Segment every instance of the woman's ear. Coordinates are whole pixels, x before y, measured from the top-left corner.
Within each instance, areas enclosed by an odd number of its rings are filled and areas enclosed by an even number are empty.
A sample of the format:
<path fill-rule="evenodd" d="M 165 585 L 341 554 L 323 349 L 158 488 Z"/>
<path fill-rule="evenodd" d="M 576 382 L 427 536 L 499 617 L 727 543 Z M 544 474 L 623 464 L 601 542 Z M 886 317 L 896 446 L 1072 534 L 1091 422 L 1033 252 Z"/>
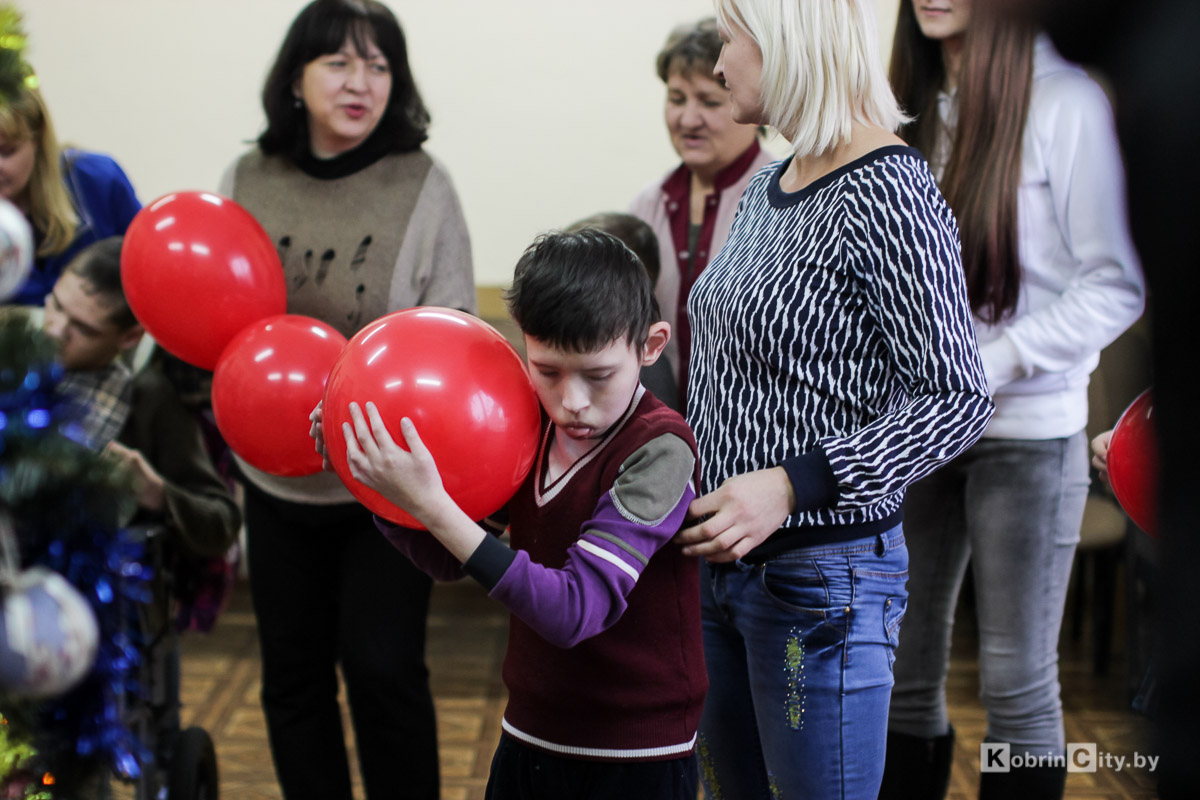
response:
<path fill-rule="evenodd" d="M 671 327 L 669 323 L 664 321 L 654 322 L 650 327 L 645 344 L 643 348 L 642 361 L 642 366 L 648 366 L 653 364 L 657 361 L 671 337 Z"/>

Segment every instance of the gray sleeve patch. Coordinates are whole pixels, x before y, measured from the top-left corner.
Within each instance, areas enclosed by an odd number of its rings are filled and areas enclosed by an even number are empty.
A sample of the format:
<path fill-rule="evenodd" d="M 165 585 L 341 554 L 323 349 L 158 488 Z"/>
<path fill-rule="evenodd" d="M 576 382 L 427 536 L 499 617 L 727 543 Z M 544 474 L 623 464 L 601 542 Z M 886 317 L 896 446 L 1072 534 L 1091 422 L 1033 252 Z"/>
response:
<path fill-rule="evenodd" d="M 677 506 L 693 476 L 695 467 L 695 457 L 689 445 L 680 437 L 668 433 L 655 438 L 634 452 L 622 465 L 620 473 L 611 491 L 613 501 L 620 513 L 632 521 L 646 525 L 657 525 Z"/>

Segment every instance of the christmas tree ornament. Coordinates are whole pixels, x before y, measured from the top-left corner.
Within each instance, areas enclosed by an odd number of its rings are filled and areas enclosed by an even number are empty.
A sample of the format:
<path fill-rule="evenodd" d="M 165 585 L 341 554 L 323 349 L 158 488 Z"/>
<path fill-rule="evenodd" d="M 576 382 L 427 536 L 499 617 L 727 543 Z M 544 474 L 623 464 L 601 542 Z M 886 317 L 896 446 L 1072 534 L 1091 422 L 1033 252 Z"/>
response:
<path fill-rule="evenodd" d="M 11 203 L 0 197 L 0 303 L 11 296 L 24 282 L 32 266 L 34 249 L 32 234 L 28 223 L 23 214 Z"/>
<path fill-rule="evenodd" d="M 99 634 L 96 618 L 84 597 L 59 574 L 46 568 L 36 567 L 6 578 L 0 592 L 0 686 L 6 694 L 23 697 L 42 698 L 58 695 L 74 687 L 91 669 L 97 654 Z"/>

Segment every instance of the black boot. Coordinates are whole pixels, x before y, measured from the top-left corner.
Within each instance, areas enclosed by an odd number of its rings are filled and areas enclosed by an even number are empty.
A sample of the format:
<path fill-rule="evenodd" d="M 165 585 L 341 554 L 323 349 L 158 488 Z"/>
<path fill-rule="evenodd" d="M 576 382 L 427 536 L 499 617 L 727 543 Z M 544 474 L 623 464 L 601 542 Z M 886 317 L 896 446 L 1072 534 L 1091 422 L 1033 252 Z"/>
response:
<path fill-rule="evenodd" d="M 1041 766 L 1014 768 L 1009 773 L 981 773 L 979 800 L 1061 800 L 1064 794 L 1067 766 L 1062 766 Z"/>
<path fill-rule="evenodd" d="M 955 732 L 952 725 L 946 734 L 937 737 L 927 738 L 892 732 L 888 732 L 885 767 L 878 800 L 941 800 L 945 797 L 948 787 L 952 761 Z"/>

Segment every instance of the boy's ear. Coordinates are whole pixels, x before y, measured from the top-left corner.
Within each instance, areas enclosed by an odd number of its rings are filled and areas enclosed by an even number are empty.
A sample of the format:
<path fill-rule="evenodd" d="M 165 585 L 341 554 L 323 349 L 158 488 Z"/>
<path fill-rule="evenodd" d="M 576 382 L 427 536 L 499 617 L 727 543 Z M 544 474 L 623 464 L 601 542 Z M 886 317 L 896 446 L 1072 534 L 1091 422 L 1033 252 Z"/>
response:
<path fill-rule="evenodd" d="M 647 339 L 643 348 L 642 361 L 642 366 L 648 366 L 653 364 L 657 361 L 671 337 L 671 325 L 665 321 L 660 321 L 652 324 L 649 328 Z"/>
<path fill-rule="evenodd" d="M 145 332 L 144 328 L 139 324 L 135 324 L 122 333 L 119 340 L 119 350 L 124 351 L 136 346 L 139 344 Z"/>

